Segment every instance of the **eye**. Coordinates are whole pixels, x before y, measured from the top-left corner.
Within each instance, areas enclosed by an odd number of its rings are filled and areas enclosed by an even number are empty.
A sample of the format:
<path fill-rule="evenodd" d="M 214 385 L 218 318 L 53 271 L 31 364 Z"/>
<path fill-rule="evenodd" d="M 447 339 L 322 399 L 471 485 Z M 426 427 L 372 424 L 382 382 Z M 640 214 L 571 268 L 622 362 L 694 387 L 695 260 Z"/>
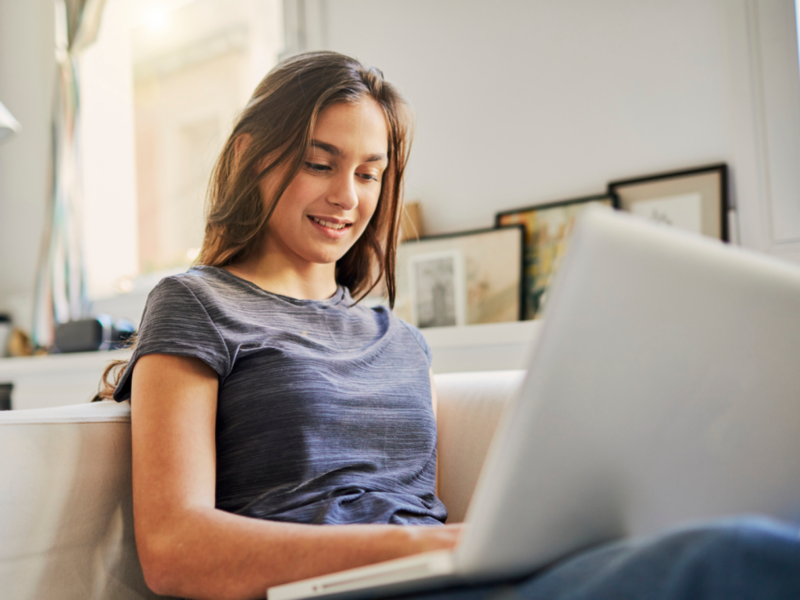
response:
<path fill-rule="evenodd" d="M 369 173 L 358 173 L 357 176 L 367 181 L 372 181 L 376 182 L 380 180 L 376 176 Z"/>
<path fill-rule="evenodd" d="M 332 168 L 327 165 L 320 164 L 318 163 L 306 162 L 305 165 L 307 169 L 313 172 L 320 173 L 330 171 Z"/>

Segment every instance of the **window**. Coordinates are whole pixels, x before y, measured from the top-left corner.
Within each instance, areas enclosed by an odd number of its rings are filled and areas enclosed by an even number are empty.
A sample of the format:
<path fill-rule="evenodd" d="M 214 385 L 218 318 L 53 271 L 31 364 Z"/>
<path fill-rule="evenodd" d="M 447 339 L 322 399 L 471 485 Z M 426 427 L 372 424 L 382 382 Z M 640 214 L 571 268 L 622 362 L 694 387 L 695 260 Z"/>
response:
<path fill-rule="evenodd" d="M 798 52 L 798 61 L 800 65 L 800 0 L 795 0 L 795 10 L 796 32 Z M 800 69 L 798 72 L 798 76 L 800 76 Z"/>
<path fill-rule="evenodd" d="M 213 165 L 239 110 L 243 107 L 257 83 L 276 62 L 282 46 L 280 0 L 108 0 L 97 41 L 81 56 L 82 129 L 84 196 L 84 244 L 90 297 L 97 299 L 130 290 L 137 278 L 185 269 L 198 253 L 203 234 L 203 211 L 206 188 Z"/>

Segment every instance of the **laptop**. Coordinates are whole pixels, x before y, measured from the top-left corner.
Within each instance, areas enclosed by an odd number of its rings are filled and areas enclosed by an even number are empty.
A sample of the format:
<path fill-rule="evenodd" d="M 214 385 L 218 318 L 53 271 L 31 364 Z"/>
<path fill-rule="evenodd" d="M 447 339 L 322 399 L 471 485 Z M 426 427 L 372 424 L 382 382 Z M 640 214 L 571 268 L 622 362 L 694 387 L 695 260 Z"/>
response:
<path fill-rule="evenodd" d="M 506 579 L 528 574 L 570 553 L 609 540 L 652 533 L 688 521 L 755 512 L 796 522 L 800 513 L 800 267 L 605 208 L 587 209 L 577 223 L 568 251 L 548 301 L 541 333 L 519 393 L 506 407 L 483 468 L 466 517 L 468 527 L 457 549 L 422 554 L 270 588 L 268 600 L 314 597 L 373 597 L 435 589 L 445 586 Z"/>

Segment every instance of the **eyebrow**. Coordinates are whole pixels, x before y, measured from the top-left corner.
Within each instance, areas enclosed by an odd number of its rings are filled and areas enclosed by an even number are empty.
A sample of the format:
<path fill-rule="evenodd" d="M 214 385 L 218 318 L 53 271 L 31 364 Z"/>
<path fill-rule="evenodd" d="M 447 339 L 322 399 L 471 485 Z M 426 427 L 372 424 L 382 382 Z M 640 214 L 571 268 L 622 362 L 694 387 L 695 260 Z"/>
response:
<path fill-rule="evenodd" d="M 319 140 L 311 139 L 311 147 L 317 148 L 334 156 L 341 157 L 344 153 L 336 146 Z M 376 153 L 365 157 L 364 162 L 373 162 L 388 161 L 388 156 L 384 153 Z"/>

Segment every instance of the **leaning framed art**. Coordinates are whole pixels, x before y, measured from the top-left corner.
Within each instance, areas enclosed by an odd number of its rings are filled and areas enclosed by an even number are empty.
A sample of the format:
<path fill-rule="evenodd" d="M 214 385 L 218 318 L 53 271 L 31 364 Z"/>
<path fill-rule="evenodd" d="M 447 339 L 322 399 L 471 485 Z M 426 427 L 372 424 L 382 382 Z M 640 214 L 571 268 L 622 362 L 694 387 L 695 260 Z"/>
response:
<path fill-rule="evenodd" d="M 401 243 L 398 248 L 396 266 L 397 294 L 394 310 L 398 316 L 420 328 L 451 326 L 520 320 L 523 303 L 522 295 L 524 232 L 522 226 L 510 226 L 423 237 Z"/>
<path fill-rule="evenodd" d="M 562 259 L 567 249 L 570 236 L 577 216 L 590 205 L 614 206 L 613 198 L 608 195 L 596 195 L 515 209 L 496 213 L 495 222 L 498 227 L 521 223 L 525 229 L 525 257 L 524 262 L 525 274 L 524 279 L 525 297 L 523 319 L 532 319 L 540 316 L 546 300 L 546 292 L 559 268 Z"/>
<path fill-rule="evenodd" d="M 609 183 L 608 191 L 616 200 L 620 209 L 669 225 L 729 242 L 728 209 L 728 173 L 726 164 L 715 164 L 686 170 L 657 174 Z"/>

